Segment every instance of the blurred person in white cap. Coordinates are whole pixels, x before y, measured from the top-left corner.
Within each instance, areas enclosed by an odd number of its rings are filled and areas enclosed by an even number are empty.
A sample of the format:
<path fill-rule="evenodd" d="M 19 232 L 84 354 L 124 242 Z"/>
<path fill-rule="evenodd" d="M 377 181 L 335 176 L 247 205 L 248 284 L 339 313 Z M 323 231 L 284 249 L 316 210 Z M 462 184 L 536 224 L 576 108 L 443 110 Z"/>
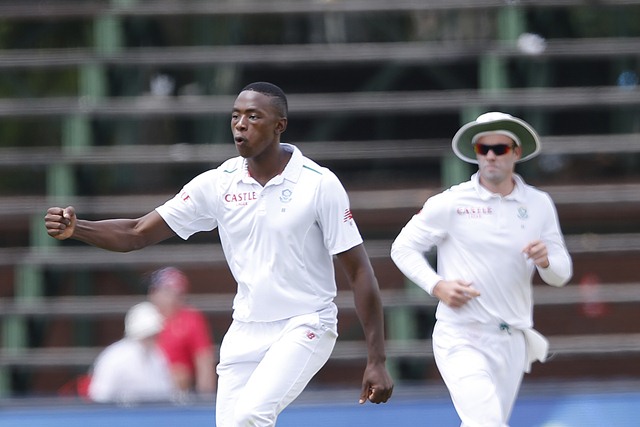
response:
<path fill-rule="evenodd" d="M 151 302 L 142 302 L 132 307 L 127 313 L 125 319 L 124 338 L 106 347 L 97 358 L 94 364 L 88 391 L 89 398 L 95 402 L 108 403 L 129 404 L 153 401 L 167 401 L 173 399 L 176 394 L 176 388 L 171 377 L 167 360 L 157 344 L 157 336 L 162 329 L 164 320 L 162 316 Z"/>
<path fill-rule="evenodd" d="M 164 326 L 158 337 L 158 343 L 168 359 L 174 381 L 180 390 L 186 393 L 192 393 L 211 394 L 215 392 L 216 384 L 214 348 L 209 326 L 205 317 L 202 312 L 187 304 L 187 295 L 189 291 L 189 280 L 185 273 L 174 267 L 167 267 L 154 271 L 150 276 L 148 294 L 150 300 L 165 318 Z"/>
<path fill-rule="evenodd" d="M 525 372 L 529 372 L 533 360 L 546 361 L 548 341 L 533 328 L 532 279 L 536 270 L 543 281 L 552 286 L 564 286 L 572 277 L 572 261 L 565 245 L 554 203 L 548 194 L 529 185 L 515 172 L 515 164 L 535 157 L 540 152 L 540 140 L 535 130 L 523 120 L 501 112 L 489 112 L 462 126 L 452 139 L 453 152 L 463 161 L 478 164 L 478 170 L 470 179 L 429 198 L 419 212 L 412 217 L 394 241 L 391 251 L 392 260 L 407 277 L 431 295 L 439 299 L 432 341 L 435 361 L 464 427 L 506 427 Z M 437 270 L 432 266 L 424 254 L 437 247 Z"/>

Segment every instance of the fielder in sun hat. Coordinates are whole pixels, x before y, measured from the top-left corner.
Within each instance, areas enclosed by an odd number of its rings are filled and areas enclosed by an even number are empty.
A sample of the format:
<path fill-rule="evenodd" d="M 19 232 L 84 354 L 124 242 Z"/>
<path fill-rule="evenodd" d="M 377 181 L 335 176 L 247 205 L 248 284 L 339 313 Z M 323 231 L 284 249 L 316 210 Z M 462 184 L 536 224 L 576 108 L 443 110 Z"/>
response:
<path fill-rule="evenodd" d="M 521 149 L 522 153 L 521 157 L 517 162 L 522 162 L 530 159 L 538 155 L 541 148 L 539 137 L 533 127 L 523 120 L 501 112 L 489 112 L 481 115 L 474 121 L 468 123 L 462 126 L 454 136 L 452 142 L 452 147 L 455 154 L 463 161 L 476 164 L 478 163 L 473 147 L 479 137 L 492 133 L 498 133 L 510 137 Z"/>

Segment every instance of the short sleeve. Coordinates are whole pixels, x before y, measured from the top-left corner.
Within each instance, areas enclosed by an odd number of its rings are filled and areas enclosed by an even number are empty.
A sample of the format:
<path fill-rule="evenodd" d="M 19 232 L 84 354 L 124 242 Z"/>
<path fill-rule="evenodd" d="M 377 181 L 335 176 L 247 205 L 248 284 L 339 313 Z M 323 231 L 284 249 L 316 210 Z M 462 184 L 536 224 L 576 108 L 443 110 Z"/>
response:
<path fill-rule="evenodd" d="M 183 239 L 187 239 L 194 234 L 201 231 L 211 231 L 217 227 L 216 210 L 217 201 L 216 182 L 217 170 L 211 170 L 196 177 L 183 187 L 181 191 L 156 210 L 174 232 Z"/>
<path fill-rule="evenodd" d="M 362 243 L 363 241 L 358 229 L 350 208 L 349 198 L 344 188 L 337 177 L 330 170 L 325 170 L 317 195 L 317 203 L 318 221 L 323 232 L 325 246 L 329 252 L 333 255 L 346 251 Z"/>

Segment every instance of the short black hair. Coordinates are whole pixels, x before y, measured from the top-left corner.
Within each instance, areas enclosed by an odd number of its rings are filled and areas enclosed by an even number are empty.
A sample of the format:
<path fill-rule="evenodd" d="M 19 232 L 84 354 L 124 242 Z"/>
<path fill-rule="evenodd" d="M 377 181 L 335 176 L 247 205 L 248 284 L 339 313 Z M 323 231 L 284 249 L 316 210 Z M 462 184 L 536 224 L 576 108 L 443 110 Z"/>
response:
<path fill-rule="evenodd" d="M 283 90 L 277 86 L 271 83 L 267 82 L 254 82 L 245 86 L 241 91 L 254 91 L 268 96 L 273 98 L 273 103 L 280 112 L 283 117 L 287 117 L 288 113 L 288 102 L 285 94 Z"/>

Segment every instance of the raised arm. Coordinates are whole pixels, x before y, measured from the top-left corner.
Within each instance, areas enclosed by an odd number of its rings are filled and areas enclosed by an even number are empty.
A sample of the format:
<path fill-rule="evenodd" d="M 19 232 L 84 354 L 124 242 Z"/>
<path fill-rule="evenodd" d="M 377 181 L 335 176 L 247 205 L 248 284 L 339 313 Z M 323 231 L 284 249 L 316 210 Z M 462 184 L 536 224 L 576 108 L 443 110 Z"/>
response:
<path fill-rule="evenodd" d="M 173 231 L 155 210 L 137 219 L 112 219 L 97 221 L 80 220 L 76 216 L 74 208 L 70 206 L 66 208 L 54 207 L 49 208 L 45 217 L 45 226 L 49 235 L 59 240 L 65 240 L 69 238 L 81 241 L 93 246 L 112 251 L 121 252 L 127 252 L 137 250 L 157 243 L 175 235 Z"/>
<path fill-rule="evenodd" d="M 363 378 L 360 404 L 368 400 L 374 403 L 386 402 L 391 396 L 393 389 L 393 382 L 385 367 L 386 357 L 384 339 L 384 322 L 382 305 L 377 281 L 364 246 L 361 244 L 337 255 L 338 259 L 346 274 L 354 294 L 355 307 L 364 331 L 368 352 L 367 364 Z"/>

